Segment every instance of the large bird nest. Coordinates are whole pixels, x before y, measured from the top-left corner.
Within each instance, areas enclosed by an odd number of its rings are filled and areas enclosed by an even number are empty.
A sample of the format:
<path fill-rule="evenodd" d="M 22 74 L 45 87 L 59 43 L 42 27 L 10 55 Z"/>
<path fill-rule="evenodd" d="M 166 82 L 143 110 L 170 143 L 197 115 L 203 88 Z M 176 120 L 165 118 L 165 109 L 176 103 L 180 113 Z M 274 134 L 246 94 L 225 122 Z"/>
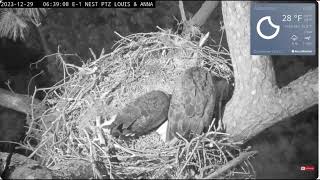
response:
<path fill-rule="evenodd" d="M 64 78 L 54 86 L 47 88 L 37 89 L 35 93 L 42 91 L 47 94 L 39 106 L 33 106 L 33 112 L 30 116 L 31 123 L 24 142 L 24 146 L 33 152 L 30 156 L 38 157 L 44 165 L 53 170 L 66 171 L 71 167 L 70 162 L 82 162 L 91 168 L 83 168 L 90 172 L 93 177 L 103 178 L 107 176 L 111 178 L 214 178 L 220 177 L 227 178 L 254 178 L 254 171 L 248 159 L 256 152 L 241 149 L 241 143 L 232 141 L 227 134 L 211 130 L 203 135 L 198 135 L 189 142 L 181 137 L 175 143 L 167 144 L 161 140 L 160 135 L 154 132 L 135 140 L 125 141 L 112 137 L 104 126 L 116 113 L 128 103 L 140 95 L 151 90 L 161 90 L 167 93 L 172 94 L 175 79 L 186 69 L 193 66 L 201 66 L 207 69 L 215 76 L 229 80 L 232 75 L 228 53 L 220 44 L 216 46 L 199 46 L 199 40 L 204 36 L 200 33 L 190 40 L 168 30 L 163 30 L 159 28 L 158 32 L 132 34 L 125 37 L 120 36 L 120 40 L 115 43 L 113 52 L 106 54 L 102 52 L 99 58 L 93 53 L 93 59 L 79 67 L 65 62 L 63 58 L 71 55 L 58 53 L 54 54 L 64 70 Z M 39 108 L 46 106 L 46 111 Z"/>

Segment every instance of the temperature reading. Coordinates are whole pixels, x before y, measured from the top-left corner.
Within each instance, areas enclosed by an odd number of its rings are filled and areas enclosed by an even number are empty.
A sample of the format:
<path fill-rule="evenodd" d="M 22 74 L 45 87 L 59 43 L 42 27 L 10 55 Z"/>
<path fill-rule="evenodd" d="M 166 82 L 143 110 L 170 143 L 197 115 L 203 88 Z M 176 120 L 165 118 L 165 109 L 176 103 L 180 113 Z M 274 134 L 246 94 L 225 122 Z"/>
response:
<path fill-rule="evenodd" d="M 302 20 L 302 15 L 300 14 L 294 14 L 296 15 L 291 16 L 293 15 L 282 15 L 283 18 L 282 21 L 292 22 L 291 21 L 295 20 L 299 22 Z"/>

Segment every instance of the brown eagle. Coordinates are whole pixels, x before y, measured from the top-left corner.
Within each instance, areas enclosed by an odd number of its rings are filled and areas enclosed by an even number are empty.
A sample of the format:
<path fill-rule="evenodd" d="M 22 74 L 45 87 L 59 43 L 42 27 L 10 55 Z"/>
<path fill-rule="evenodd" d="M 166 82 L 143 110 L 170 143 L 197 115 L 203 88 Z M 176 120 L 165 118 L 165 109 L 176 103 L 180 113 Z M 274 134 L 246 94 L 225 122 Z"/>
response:
<path fill-rule="evenodd" d="M 167 130 L 166 141 L 172 140 L 176 133 L 178 133 L 188 139 L 192 138 L 192 134 L 200 134 L 208 129 L 213 119 L 213 115 L 214 111 L 216 95 L 216 89 L 210 72 L 200 67 L 193 67 L 188 69 L 183 73 L 181 77 L 177 82 L 171 98 L 170 106 L 168 116 L 168 126 Z"/>
<path fill-rule="evenodd" d="M 115 119 L 110 126 L 110 133 L 115 137 L 135 136 L 135 137 L 143 135 L 148 133 L 157 128 L 164 122 L 167 120 L 169 106 L 170 100 L 170 96 L 161 91 L 156 90 L 147 93 L 139 97 L 132 102 L 128 104 L 117 114 Z"/>

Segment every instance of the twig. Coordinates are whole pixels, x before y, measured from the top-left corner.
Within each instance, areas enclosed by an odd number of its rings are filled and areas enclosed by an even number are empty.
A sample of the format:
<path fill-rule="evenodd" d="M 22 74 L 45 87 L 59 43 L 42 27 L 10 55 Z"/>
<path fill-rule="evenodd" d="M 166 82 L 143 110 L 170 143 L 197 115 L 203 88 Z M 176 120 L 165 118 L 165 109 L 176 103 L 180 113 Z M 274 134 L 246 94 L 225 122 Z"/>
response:
<path fill-rule="evenodd" d="M 256 151 L 252 151 L 248 152 L 244 152 L 240 153 L 238 157 L 230 161 L 223 166 L 218 169 L 213 173 L 204 178 L 205 179 L 211 179 L 219 177 L 222 174 L 234 167 L 235 167 L 247 159 L 251 156 L 255 155 L 258 152 Z"/>
<path fill-rule="evenodd" d="M 15 93 L 12 89 L 10 85 L 10 80 L 7 80 L 5 83 L 9 89 L 12 93 Z"/>
<path fill-rule="evenodd" d="M 132 40 L 126 37 L 124 37 L 115 31 L 113 32 L 121 38 L 126 40 L 130 42 L 132 42 Z"/>
<path fill-rule="evenodd" d="M 198 139 L 195 146 L 192 151 L 191 154 L 191 156 L 190 154 L 184 165 L 180 171 L 179 175 L 177 176 L 180 177 L 180 176 L 187 165 L 191 159 L 193 155 L 195 150 L 196 150 L 200 141 L 200 139 Z M 188 154 L 185 155 L 188 156 Z"/>
<path fill-rule="evenodd" d="M 106 144 L 106 142 L 102 133 L 101 126 L 101 116 L 97 116 L 96 119 L 96 126 L 95 128 L 97 136 L 99 140 L 99 142 L 101 146 L 105 146 Z"/>
<path fill-rule="evenodd" d="M 179 6 L 181 17 L 183 22 L 186 22 L 186 15 L 185 14 L 183 2 L 180 0 L 179 1 Z"/>
<path fill-rule="evenodd" d="M 51 134 L 51 136 L 47 138 L 33 151 L 28 157 L 30 159 L 34 156 L 39 149 L 46 144 L 48 140 L 53 136 Z"/>
<path fill-rule="evenodd" d="M 90 156 L 90 160 L 92 168 L 92 169 L 94 173 L 99 179 L 103 179 L 103 177 L 101 173 L 98 169 L 96 165 L 94 156 L 93 155 L 93 146 L 91 140 L 87 131 L 87 130 L 84 129 L 83 131 L 85 134 L 87 138 L 88 143 L 89 141 Z"/>

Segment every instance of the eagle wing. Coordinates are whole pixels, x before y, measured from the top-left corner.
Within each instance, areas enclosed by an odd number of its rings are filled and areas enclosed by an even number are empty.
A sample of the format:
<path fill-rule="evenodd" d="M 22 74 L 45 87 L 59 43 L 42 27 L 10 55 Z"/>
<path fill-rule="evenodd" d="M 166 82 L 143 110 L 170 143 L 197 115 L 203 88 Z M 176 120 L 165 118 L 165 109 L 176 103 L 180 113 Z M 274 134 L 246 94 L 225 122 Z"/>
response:
<path fill-rule="evenodd" d="M 145 134 L 153 130 L 161 125 L 167 118 L 168 111 L 169 107 L 169 97 L 164 92 L 160 91 L 151 91 L 139 97 L 134 101 L 130 103 L 119 113 L 118 113 L 117 117 L 114 122 L 112 127 L 111 133 L 113 132 L 115 136 L 120 135 L 125 135 L 132 134 L 138 136 Z"/>
<path fill-rule="evenodd" d="M 215 86 L 212 80 L 211 74 L 206 70 L 202 68 L 198 67 L 192 67 L 194 68 L 187 69 L 178 81 L 174 90 L 170 104 L 169 112 L 168 117 L 168 127 L 167 140 L 171 140 L 177 132 L 186 138 L 190 138 L 192 135 L 192 133 L 200 134 L 211 124 L 214 109 L 215 99 Z"/>

